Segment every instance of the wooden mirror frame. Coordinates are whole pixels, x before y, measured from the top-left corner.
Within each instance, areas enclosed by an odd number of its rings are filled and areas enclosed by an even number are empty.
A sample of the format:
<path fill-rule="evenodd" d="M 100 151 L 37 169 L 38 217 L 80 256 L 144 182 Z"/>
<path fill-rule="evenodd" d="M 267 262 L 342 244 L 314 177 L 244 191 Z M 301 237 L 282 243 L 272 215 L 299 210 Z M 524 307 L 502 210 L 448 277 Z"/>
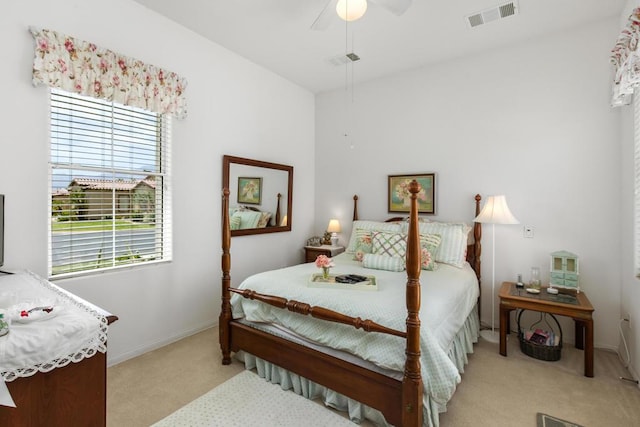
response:
<path fill-rule="evenodd" d="M 292 217 L 292 201 L 293 179 L 293 166 L 286 165 L 244 158 L 227 155 L 223 155 L 223 188 L 230 189 L 230 168 L 231 164 L 237 164 L 256 167 L 280 170 L 288 173 L 288 183 L 286 207 L 287 224 L 283 226 L 276 223 L 276 225 L 262 228 L 231 230 L 231 236 L 239 236 L 291 231 Z"/>

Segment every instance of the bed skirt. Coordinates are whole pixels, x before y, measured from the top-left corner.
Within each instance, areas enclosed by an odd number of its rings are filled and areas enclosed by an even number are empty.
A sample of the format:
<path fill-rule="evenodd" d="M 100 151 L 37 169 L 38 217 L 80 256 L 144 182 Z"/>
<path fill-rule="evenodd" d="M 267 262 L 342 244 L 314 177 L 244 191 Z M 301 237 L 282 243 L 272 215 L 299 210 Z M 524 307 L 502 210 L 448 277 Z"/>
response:
<path fill-rule="evenodd" d="M 381 412 L 289 371 L 245 352 L 240 352 L 235 355 L 239 360 L 243 361 L 246 369 L 256 369 L 258 375 L 275 384 L 280 384 L 283 390 L 290 390 L 309 399 L 320 399 L 328 406 L 340 411 L 347 412 L 352 422 L 360 424 L 364 419 L 368 419 L 379 426 L 389 426 Z M 464 366 L 468 361 L 467 355 L 473 352 L 473 344 L 477 342 L 479 334 L 479 324 L 477 305 L 473 310 L 456 336 L 448 353 L 449 357 L 455 365 L 460 373 L 464 373 Z M 446 412 L 446 404 L 439 404 L 425 394 L 423 400 L 423 425 L 427 427 L 439 427 L 439 412 Z"/>

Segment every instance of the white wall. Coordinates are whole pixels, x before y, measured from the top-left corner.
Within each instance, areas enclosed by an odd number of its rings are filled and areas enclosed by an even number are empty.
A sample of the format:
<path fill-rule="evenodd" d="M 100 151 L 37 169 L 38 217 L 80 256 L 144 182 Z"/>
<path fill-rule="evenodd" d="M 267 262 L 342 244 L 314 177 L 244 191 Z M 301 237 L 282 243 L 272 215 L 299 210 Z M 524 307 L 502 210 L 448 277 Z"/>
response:
<path fill-rule="evenodd" d="M 27 30 L 29 25 L 56 30 L 176 72 L 187 78 L 188 118 L 183 121 L 173 120 L 173 164 L 174 260 L 170 263 L 75 279 L 59 280 L 57 284 L 118 315 L 120 319 L 109 330 L 109 363 L 118 362 L 216 323 L 220 305 L 220 207 L 222 155 L 228 154 L 294 166 L 294 220 L 292 232 L 232 238 L 233 283 L 254 272 L 296 263 L 302 260 L 301 248 L 312 229 L 314 190 L 314 99 L 313 94 L 189 31 L 129 0 L 102 1 L 40 0 L 5 3 L 0 18 L 0 38 L 6 41 L 0 71 L 0 87 L 4 101 L 0 106 L 0 193 L 6 193 L 6 211 L 5 270 L 28 269 L 46 276 L 47 256 L 47 233 L 48 89 L 31 85 L 33 41 Z"/>
<path fill-rule="evenodd" d="M 618 22 L 612 19 L 501 49 L 489 51 L 358 85 L 355 90 L 353 135 L 354 149 L 345 141 L 342 114 L 345 109 L 344 89 L 316 96 L 316 233 L 324 229 L 329 218 L 338 217 L 344 225 L 343 243 L 349 235 L 352 194 L 360 195 L 359 217 L 378 220 L 387 217 L 387 176 L 392 174 L 437 172 L 437 220 L 473 220 L 473 195 L 505 194 L 512 212 L 521 221 L 521 226 L 496 226 L 496 283 L 515 279 L 518 272 L 528 277 L 531 266 L 540 266 L 543 280 L 548 280 L 549 253 L 564 249 L 580 255 L 581 284 L 595 307 L 595 342 L 598 347 L 617 348 L 621 278 L 619 232 L 617 226 L 620 222 L 620 112 L 609 107 L 610 75 L 609 53 L 617 35 Z M 483 279 L 482 320 L 491 323 L 491 229 L 485 226 L 483 244 Z M 534 227 L 534 239 L 523 238 L 524 224 Z M 573 340 L 572 326 L 564 322 L 568 342 Z"/>
<path fill-rule="evenodd" d="M 631 106 L 620 107 L 622 115 L 621 128 L 621 187 L 622 201 L 621 208 L 622 216 L 620 226 L 622 262 L 621 311 L 621 316 L 629 315 L 631 323 L 621 322 L 620 329 L 625 340 L 621 340 L 618 351 L 625 362 L 630 361 L 630 371 L 637 380 L 640 376 L 640 281 L 635 277 L 634 254 L 634 172 L 634 133 L 633 110 Z M 629 15 L 634 7 L 640 6 L 640 0 L 629 0 L 626 5 L 621 15 L 619 27 L 621 31 L 627 25 Z"/>

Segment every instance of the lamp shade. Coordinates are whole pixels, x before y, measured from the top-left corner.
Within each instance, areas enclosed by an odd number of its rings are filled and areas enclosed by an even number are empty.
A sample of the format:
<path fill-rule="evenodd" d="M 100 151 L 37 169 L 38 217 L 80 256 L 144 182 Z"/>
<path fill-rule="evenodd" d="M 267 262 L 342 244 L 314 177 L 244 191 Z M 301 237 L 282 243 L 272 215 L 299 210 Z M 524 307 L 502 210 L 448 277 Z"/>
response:
<path fill-rule="evenodd" d="M 345 21 L 354 21 L 362 17 L 365 13 L 367 9 L 367 0 L 339 0 L 336 6 L 336 11 L 339 17 Z"/>
<path fill-rule="evenodd" d="M 340 224 L 338 220 L 336 219 L 331 219 L 327 228 L 327 231 L 331 233 L 339 233 L 341 230 Z"/>
<path fill-rule="evenodd" d="M 478 216 L 474 220 L 474 222 L 497 224 L 519 224 L 519 222 L 513 215 L 509 209 L 504 195 L 499 195 L 495 196 L 489 196 L 483 208 Z"/>

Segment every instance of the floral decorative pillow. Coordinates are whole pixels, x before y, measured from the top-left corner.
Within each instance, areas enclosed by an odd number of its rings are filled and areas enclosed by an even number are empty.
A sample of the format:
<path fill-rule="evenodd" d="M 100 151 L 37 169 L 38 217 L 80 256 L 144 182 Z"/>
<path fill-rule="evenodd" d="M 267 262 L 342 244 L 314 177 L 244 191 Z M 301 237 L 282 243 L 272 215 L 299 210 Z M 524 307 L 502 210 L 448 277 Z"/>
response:
<path fill-rule="evenodd" d="M 421 268 L 424 270 L 433 271 L 437 269 L 437 265 L 434 254 L 435 254 L 437 249 L 441 242 L 441 236 L 434 234 L 420 234 L 421 256 Z"/>
<path fill-rule="evenodd" d="M 372 253 L 372 231 L 358 228 L 354 232 L 355 236 L 354 255 L 353 259 L 362 262 L 365 254 L 369 254 Z"/>

